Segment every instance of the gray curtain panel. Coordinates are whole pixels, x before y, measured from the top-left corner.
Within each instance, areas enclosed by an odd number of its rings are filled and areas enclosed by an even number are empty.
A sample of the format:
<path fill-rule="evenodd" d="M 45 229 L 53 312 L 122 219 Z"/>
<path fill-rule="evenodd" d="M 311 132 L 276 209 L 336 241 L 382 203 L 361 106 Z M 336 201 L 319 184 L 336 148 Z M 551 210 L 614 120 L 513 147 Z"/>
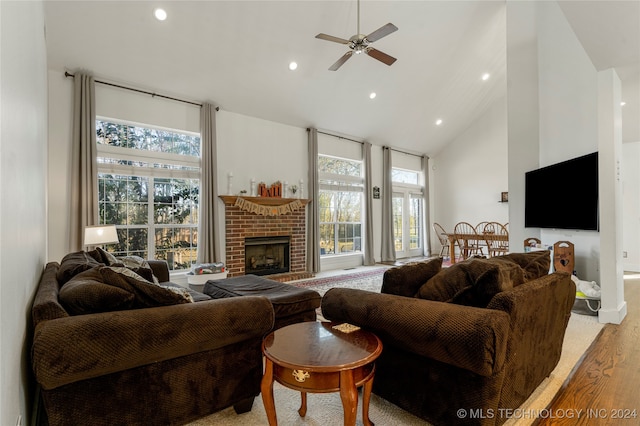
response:
<path fill-rule="evenodd" d="M 382 230 L 381 245 L 382 243 L 381 256 L 383 262 L 392 262 L 396 260 L 396 256 L 394 242 L 393 217 L 392 198 L 393 200 L 392 187 L 392 173 L 391 150 L 389 147 L 383 147 L 383 173 L 382 202 Z"/>
<path fill-rule="evenodd" d="M 83 234 L 86 226 L 99 224 L 98 212 L 97 155 L 95 118 L 95 82 L 93 76 L 77 71 L 74 76 L 74 108 L 73 112 L 71 177 L 69 227 L 69 252 L 81 250 L 84 248 Z"/>
<path fill-rule="evenodd" d="M 372 193 L 373 189 L 372 185 L 371 154 L 371 144 L 367 142 L 362 143 L 365 177 L 365 186 L 364 190 L 365 206 L 365 219 L 364 250 L 364 257 L 363 261 L 365 266 L 374 265 L 375 263 L 373 237 L 373 208 Z"/>
<path fill-rule="evenodd" d="M 318 204 L 319 196 L 318 173 L 318 148 L 317 129 L 311 127 L 308 132 L 308 196 L 311 200 L 308 206 L 307 225 L 307 271 L 316 273 L 320 271 L 319 233 L 319 208 Z"/>
<path fill-rule="evenodd" d="M 425 242 L 424 247 L 424 256 L 431 256 L 430 224 L 429 187 L 429 182 L 428 163 L 429 157 L 423 155 L 421 158 L 421 166 L 424 179 L 423 185 L 424 185 L 423 195 L 424 215 L 423 225 Z"/>
<path fill-rule="evenodd" d="M 216 126 L 216 108 L 211 104 L 203 103 L 200 116 L 201 146 L 201 158 L 200 201 L 199 207 L 200 213 L 198 236 L 197 264 L 225 261 L 220 258 L 221 250 L 216 250 L 217 238 L 220 234 L 218 229 L 219 223 L 218 195 L 217 184 L 217 149 Z"/>

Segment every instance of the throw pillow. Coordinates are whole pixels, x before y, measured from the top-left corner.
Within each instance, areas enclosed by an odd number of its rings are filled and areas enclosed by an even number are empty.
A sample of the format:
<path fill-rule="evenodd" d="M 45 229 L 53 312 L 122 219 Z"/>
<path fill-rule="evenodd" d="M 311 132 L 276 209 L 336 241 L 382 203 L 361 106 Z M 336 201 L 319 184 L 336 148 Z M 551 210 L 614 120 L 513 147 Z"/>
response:
<path fill-rule="evenodd" d="M 457 263 L 443 269 L 421 286 L 415 296 L 419 298 L 437 301 L 448 302 L 452 300 L 454 296 L 467 287 L 472 286 L 483 273 L 492 268 L 498 269 L 497 267 L 478 259 L 472 259 Z"/>
<path fill-rule="evenodd" d="M 59 298 L 60 302 L 71 315 L 77 315 L 104 312 L 123 310 L 132 308 L 134 304 L 135 294 L 120 288 L 105 284 L 98 268 L 95 268 L 78 274 L 69 280 L 61 289 L 59 293 Z"/>
<path fill-rule="evenodd" d="M 112 264 L 117 262 L 117 258 L 112 254 L 99 247 L 95 247 L 97 248 L 87 253 L 101 263 L 108 266 Z"/>
<path fill-rule="evenodd" d="M 91 256 L 99 262 L 107 266 L 124 266 L 141 276 L 148 281 L 152 281 L 157 284 L 159 283 L 158 279 L 154 276 L 153 271 L 148 262 L 140 256 L 129 256 L 117 257 L 99 247 L 88 253 Z"/>
<path fill-rule="evenodd" d="M 141 257 L 137 256 L 125 256 L 123 257 L 118 257 L 116 263 L 110 264 L 107 266 L 123 266 L 129 269 L 135 273 L 141 276 L 146 280 L 153 282 L 157 285 L 159 283 L 158 279 L 153 275 L 152 269 L 147 261 Z"/>
<path fill-rule="evenodd" d="M 420 262 L 416 262 L 388 269 L 384 274 L 382 287 L 381 291 L 382 293 L 398 295 L 408 297 L 413 297 L 419 288 L 428 280 L 440 272 L 442 268 L 442 258 L 435 258 Z"/>
<path fill-rule="evenodd" d="M 473 259 L 458 263 L 444 269 L 421 287 L 415 297 L 476 307 L 486 307 L 495 294 L 513 288 L 514 283 L 520 284 L 523 280 L 521 268 L 517 264 L 493 262 L 485 259 Z"/>
<path fill-rule="evenodd" d="M 103 266 L 98 269 L 102 275 L 104 282 L 131 292 L 135 295 L 135 302 L 134 307 L 147 307 L 162 306 L 186 303 L 191 303 L 193 300 L 187 289 L 159 285 L 145 279 L 129 269 L 125 267 Z"/>
<path fill-rule="evenodd" d="M 477 276 L 475 282 L 468 287 L 463 289 L 451 299 L 451 303 L 470 306 L 481 307 L 486 307 L 494 296 L 501 292 L 509 290 L 525 282 L 523 272 L 519 265 L 511 262 L 497 262 L 491 258 L 480 262 L 486 264 L 493 265 Z"/>
<path fill-rule="evenodd" d="M 511 260 L 516 263 L 523 269 L 525 281 L 528 281 L 536 279 L 548 274 L 550 269 L 551 261 L 550 251 L 546 250 L 541 251 L 537 251 L 525 253 L 512 253 L 498 257 Z"/>
<path fill-rule="evenodd" d="M 72 278 L 78 274 L 101 265 L 103 265 L 91 256 L 91 255 L 84 251 L 77 251 L 79 252 L 68 253 L 61 261 L 56 277 L 60 285 L 62 286 Z"/>

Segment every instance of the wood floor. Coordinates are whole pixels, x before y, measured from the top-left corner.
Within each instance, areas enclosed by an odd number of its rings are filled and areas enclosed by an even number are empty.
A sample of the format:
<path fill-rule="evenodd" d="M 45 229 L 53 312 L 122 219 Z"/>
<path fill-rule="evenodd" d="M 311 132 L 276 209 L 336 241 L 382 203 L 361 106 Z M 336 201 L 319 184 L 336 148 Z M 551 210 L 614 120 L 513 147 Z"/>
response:
<path fill-rule="evenodd" d="M 538 419 L 533 425 L 640 425 L 640 279 L 626 279 L 625 284 L 625 299 L 627 303 L 627 316 L 620 325 L 606 324 L 568 380 L 546 410 L 541 413 L 546 419 Z"/>

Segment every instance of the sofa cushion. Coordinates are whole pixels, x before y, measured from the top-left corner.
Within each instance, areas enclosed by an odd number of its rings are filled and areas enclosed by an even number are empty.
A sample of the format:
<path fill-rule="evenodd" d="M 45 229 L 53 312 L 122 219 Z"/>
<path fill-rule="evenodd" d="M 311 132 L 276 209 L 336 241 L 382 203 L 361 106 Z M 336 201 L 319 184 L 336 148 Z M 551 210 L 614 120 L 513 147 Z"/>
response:
<path fill-rule="evenodd" d="M 537 251 L 525 253 L 512 253 L 502 256 L 496 258 L 508 259 L 518 264 L 523 269 L 525 281 L 530 281 L 541 277 L 548 274 L 550 269 L 551 261 L 550 250 L 545 250 L 541 251 Z"/>
<path fill-rule="evenodd" d="M 62 285 L 78 274 L 101 265 L 103 264 L 99 262 L 87 252 L 83 251 L 79 251 L 77 252 L 69 253 L 61 260 L 60 267 L 56 275 L 58 282 Z"/>
<path fill-rule="evenodd" d="M 517 264 L 505 262 L 501 263 L 483 259 L 473 259 L 458 263 L 442 270 L 423 285 L 417 292 L 416 297 L 420 298 L 469 306 L 486 307 L 495 294 L 513 288 L 514 284 L 519 285 L 523 281 L 521 269 Z"/>
<path fill-rule="evenodd" d="M 74 315 L 140 308 L 162 306 L 194 302 L 188 289 L 175 285 L 159 285 L 149 281 L 125 267 L 115 267 L 102 265 L 77 275 L 61 288 L 59 297 L 62 304 L 68 312 Z"/>
<path fill-rule="evenodd" d="M 212 299 L 211 297 L 205 294 L 195 290 L 188 288 L 186 288 L 172 282 L 163 282 L 159 284 L 164 287 L 168 287 L 186 290 L 190 295 L 193 301 L 194 302 L 198 302 Z"/>
<path fill-rule="evenodd" d="M 415 262 L 388 269 L 384 274 L 381 293 L 392 294 L 408 297 L 413 297 L 421 286 L 434 276 L 440 272 L 442 268 L 442 258 L 435 258 L 420 262 Z"/>
<path fill-rule="evenodd" d="M 130 309 L 134 306 L 135 296 L 133 293 L 118 287 L 113 286 L 104 282 L 98 267 L 78 274 L 69 280 L 61 289 L 59 293 L 59 299 L 61 303 L 70 314 L 77 315 Z"/>

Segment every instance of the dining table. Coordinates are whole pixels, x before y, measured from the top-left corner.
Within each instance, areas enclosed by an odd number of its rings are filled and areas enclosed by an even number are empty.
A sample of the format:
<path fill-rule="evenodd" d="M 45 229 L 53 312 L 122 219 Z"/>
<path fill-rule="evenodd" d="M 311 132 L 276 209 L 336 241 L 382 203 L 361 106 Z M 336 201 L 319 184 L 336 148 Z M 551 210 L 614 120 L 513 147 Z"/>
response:
<path fill-rule="evenodd" d="M 508 242 L 509 236 L 504 234 L 488 233 L 477 234 L 473 234 L 458 234 L 458 238 L 459 237 L 465 240 L 465 246 L 470 240 L 487 241 L 485 240 L 494 241 L 504 241 Z M 452 233 L 443 233 L 447 238 L 449 242 L 449 249 L 450 263 L 455 265 L 456 261 L 455 250 L 455 246 L 457 242 L 456 234 Z"/>

